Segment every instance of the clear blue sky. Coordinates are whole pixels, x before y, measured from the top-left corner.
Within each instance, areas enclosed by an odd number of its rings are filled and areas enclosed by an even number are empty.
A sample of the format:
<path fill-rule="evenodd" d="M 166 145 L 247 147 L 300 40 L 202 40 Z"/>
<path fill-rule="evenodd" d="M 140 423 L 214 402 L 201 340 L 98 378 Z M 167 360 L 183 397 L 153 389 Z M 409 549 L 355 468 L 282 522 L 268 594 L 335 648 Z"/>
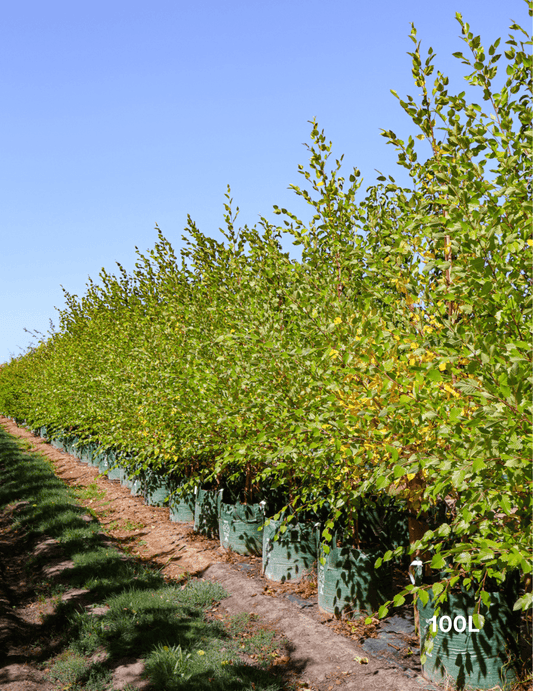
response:
<path fill-rule="evenodd" d="M 117 260 L 131 271 L 135 261 L 135 244 L 144 252 L 156 242 L 155 222 L 178 251 L 188 213 L 204 233 L 216 237 L 223 222 L 224 194 L 229 183 L 243 224 L 253 225 L 262 214 L 275 222 L 272 206 L 277 203 L 305 216 L 301 202 L 287 187 L 303 180 L 296 168 L 308 158 L 302 143 L 309 141 L 309 121 L 315 116 L 339 155 L 344 153 L 347 167 L 359 166 L 367 185 L 375 181 L 375 169 L 395 175 L 395 152 L 380 135 L 380 128 L 392 129 L 398 134 L 415 133 L 389 89 L 416 96 L 411 76 L 409 31 L 412 20 L 425 47 L 432 46 L 437 53 L 435 65 L 451 78 L 451 90 L 462 91 L 462 65 L 450 55 L 463 47 L 454 13 L 460 11 L 485 44 L 507 35 L 511 17 L 529 27 L 524 0 L 383 0 L 375 2 L 352 0 L 200 0 L 185 2 L 181 0 L 20 0 L 3 3 L 0 15 L 0 57 L 2 81 L 0 172 L 0 363 L 19 353 L 31 342 L 23 327 L 46 332 L 50 317 L 57 324 L 56 307 L 64 307 L 61 284 L 71 293 L 83 295 L 88 275 L 96 280 L 101 267 L 114 274 Z"/>

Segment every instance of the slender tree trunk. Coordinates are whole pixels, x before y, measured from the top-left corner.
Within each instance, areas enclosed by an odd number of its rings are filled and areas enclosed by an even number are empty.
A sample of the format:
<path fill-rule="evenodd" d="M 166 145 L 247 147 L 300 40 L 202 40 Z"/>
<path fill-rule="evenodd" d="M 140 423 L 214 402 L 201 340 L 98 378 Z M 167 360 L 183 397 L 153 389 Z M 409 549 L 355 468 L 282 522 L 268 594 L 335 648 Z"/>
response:
<path fill-rule="evenodd" d="M 245 485 L 245 491 L 244 504 L 251 504 L 252 502 L 253 487 L 252 486 L 252 467 L 249 461 L 246 466 Z"/>
<path fill-rule="evenodd" d="M 410 515 L 408 519 L 409 542 L 411 546 L 421 539 L 429 528 L 427 521 L 427 515 L 423 514 L 417 517 Z M 425 480 L 422 474 L 418 472 L 415 477 L 408 481 L 409 488 L 416 496 L 423 492 L 425 485 Z M 412 557 L 424 562 L 423 576 L 429 576 L 431 571 L 429 564 L 429 555 L 419 550 L 415 550 Z M 419 632 L 419 616 L 417 607 L 416 596 L 414 597 L 414 612 L 415 628 L 417 635 Z M 414 511 L 414 507 L 412 507 L 411 511 Z"/>

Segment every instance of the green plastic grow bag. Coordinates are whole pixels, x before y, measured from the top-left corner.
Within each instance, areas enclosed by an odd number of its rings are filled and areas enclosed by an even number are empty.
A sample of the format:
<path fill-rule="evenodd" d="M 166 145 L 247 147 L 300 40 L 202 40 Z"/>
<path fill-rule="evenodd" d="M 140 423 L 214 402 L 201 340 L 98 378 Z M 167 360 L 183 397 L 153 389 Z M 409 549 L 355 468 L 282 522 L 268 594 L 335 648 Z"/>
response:
<path fill-rule="evenodd" d="M 166 480 L 166 478 L 159 475 L 155 472 L 147 472 L 144 477 L 142 483 L 142 493 L 145 503 L 150 506 L 163 506 L 170 493 L 170 489 Z"/>
<path fill-rule="evenodd" d="M 314 525 L 306 523 L 293 525 L 289 524 L 285 533 L 280 534 L 278 540 L 273 540 L 283 522 L 282 520 L 271 520 L 269 524 L 264 526 L 263 533 L 263 575 L 270 580 L 281 582 L 298 580 L 311 570 L 317 559 L 317 533 Z"/>
<path fill-rule="evenodd" d="M 122 486 L 126 487 L 131 491 L 134 480 L 133 471 L 134 473 L 135 468 L 130 465 L 127 460 L 124 461 L 125 465 L 122 467 L 123 471 L 122 476 L 120 481 Z"/>
<path fill-rule="evenodd" d="M 107 457 L 109 464 L 109 468 L 107 474 L 107 478 L 110 480 L 120 480 L 122 475 L 120 466 L 118 464 L 115 453 L 112 451 L 107 451 Z"/>
<path fill-rule="evenodd" d="M 392 572 L 389 565 L 384 565 L 379 569 L 375 569 L 374 565 L 377 558 L 383 554 L 380 550 L 362 550 L 349 546 L 331 547 L 328 555 L 320 548 L 320 558 L 317 567 L 318 601 L 319 608 L 326 612 L 339 614 L 346 610 L 353 612 L 373 612 L 390 597 L 392 585 Z"/>
<path fill-rule="evenodd" d="M 93 450 L 93 444 L 87 443 L 80 447 L 79 459 L 81 462 L 89 464 L 91 462 Z"/>
<path fill-rule="evenodd" d="M 80 460 L 82 443 L 79 436 L 71 437 L 69 448 L 69 453 L 74 456 L 78 460 Z"/>
<path fill-rule="evenodd" d="M 122 472 L 120 480 L 122 486 L 126 487 L 131 491 L 135 477 L 133 474 L 138 466 L 134 464 L 131 456 L 124 454 L 121 459 L 121 466 Z"/>
<path fill-rule="evenodd" d="M 426 662 L 422 665 L 423 675 L 428 679 L 439 684 L 449 678 L 460 688 L 491 689 L 496 686 L 504 689 L 513 685 L 517 677 L 517 662 L 519 657 L 518 636 L 520 620 L 520 612 L 513 612 L 508 594 L 492 592 L 490 610 L 483 605 L 479 611 L 485 618 L 485 625 L 478 632 L 472 619 L 475 604 L 473 596 L 464 593 L 450 594 L 447 601 L 442 603 L 439 618 L 434 618 L 433 599 L 430 592 L 430 598 L 425 607 L 418 598 L 417 605 L 420 621 L 421 651 L 430 631 L 437 631 L 433 641 L 433 648 L 426 656 Z"/>
<path fill-rule="evenodd" d="M 140 496 L 142 493 L 142 481 L 140 476 L 136 475 L 131 478 L 131 484 L 130 491 L 133 496 Z"/>
<path fill-rule="evenodd" d="M 106 457 L 105 453 L 102 448 L 97 448 L 93 457 L 92 461 L 92 465 L 98 469 L 102 472 L 106 470 L 108 466 Z"/>
<path fill-rule="evenodd" d="M 233 505 L 221 503 L 219 513 L 219 534 L 221 546 L 225 549 L 231 549 L 235 552 L 244 555 L 255 554 L 259 556 L 262 552 L 263 536 L 259 530 L 264 523 L 264 514 L 262 508 L 259 504 L 247 505 L 239 503 Z"/>
<path fill-rule="evenodd" d="M 57 434 L 51 441 L 51 445 L 55 448 L 59 450 L 63 450 L 65 449 L 64 444 L 64 435 L 61 433 L 57 433 Z"/>
<path fill-rule="evenodd" d="M 102 451 L 98 454 L 97 459 L 97 466 L 101 474 L 107 474 L 110 467 L 110 463 L 106 452 Z"/>
<path fill-rule="evenodd" d="M 196 492 L 194 520 L 194 531 L 207 536 L 212 537 L 218 534 L 218 506 L 219 502 L 218 498 L 222 490 L 204 490 L 198 488 Z"/>
<path fill-rule="evenodd" d="M 78 448 L 79 436 L 69 436 L 64 439 L 63 446 L 64 450 L 69 454 L 78 457 Z"/>
<path fill-rule="evenodd" d="M 94 442 L 88 442 L 84 447 L 81 460 L 91 465 L 96 466 L 98 465 L 97 461 L 98 451 L 98 444 Z"/>
<path fill-rule="evenodd" d="M 169 502 L 170 520 L 174 522 L 189 522 L 194 521 L 195 513 L 195 496 L 193 492 L 189 492 L 184 494 L 171 496 Z"/>

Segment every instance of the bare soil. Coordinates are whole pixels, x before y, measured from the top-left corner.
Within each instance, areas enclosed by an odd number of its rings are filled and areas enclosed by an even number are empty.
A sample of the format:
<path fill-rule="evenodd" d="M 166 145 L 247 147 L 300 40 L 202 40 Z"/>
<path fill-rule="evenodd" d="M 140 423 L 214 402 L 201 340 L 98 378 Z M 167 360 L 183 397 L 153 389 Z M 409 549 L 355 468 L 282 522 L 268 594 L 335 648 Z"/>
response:
<path fill-rule="evenodd" d="M 318 611 L 315 582 L 311 579 L 298 584 L 276 584 L 261 576 L 261 558 L 240 556 L 222 549 L 219 542 L 193 533 L 191 524 L 171 523 L 168 509 L 147 506 L 117 482 L 100 476 L 98 470 L 53 447 L 27 430 L 0 416 L 0 423 L 9 434 L 28 440 L 34 448 L 52 461 L 56 475 L 72 488 L 83 489 L 95 485 L 102 496 L 78 500 L 88 511 L 87 521 L 96 516 L 103 529 L 102 538 L 129 556 L 157 566 L 166 579 L 176 581 L 191 576 L 213 580 L 222 584 L 231 595 L 215 608 L 211 616 L 223 617 L 241 612 L 255 613 L 254 619 L 274 628 L 280 637 L 288 640 L 286 654 L 276 660 L 276 664 L 286 666 L 288 688 L 306 688 L 315 691 L 351 690 L 364 691 L 414 691 L 439 689 L 421 676 L 417 638 L 408 630 L 394 631 L 394 627 L 375 620 L 369 627 L 361 621 L 339 621 Z M 65 560 L 57 544 L 49 539 L 32 545 L 9 530 L 16 504 L 0 514 L 0 688 L 4 691 L 47 691 L 51 689 L 37 663 L 54 653 L 54 630 L 48 631 L 46 651 L 36 647 L 43 621 L 50 622 L 59 597 L 75 598 L 82 608 L 91 606 L 90 592 L 68 590 L 69 562 Z M 139 660 L 123 660 L 114 671 L 114 688 L 118 689 L 129 683 L 140 688 L 147 687 L 141 677 L 142 665 Z M 39 597 L 39 584 L 44 579 L 64 582 L 66 590 L 55 598 Z M 47 554 L 46 567 L 41 573 L 24 567 L 40 550 Z"/>

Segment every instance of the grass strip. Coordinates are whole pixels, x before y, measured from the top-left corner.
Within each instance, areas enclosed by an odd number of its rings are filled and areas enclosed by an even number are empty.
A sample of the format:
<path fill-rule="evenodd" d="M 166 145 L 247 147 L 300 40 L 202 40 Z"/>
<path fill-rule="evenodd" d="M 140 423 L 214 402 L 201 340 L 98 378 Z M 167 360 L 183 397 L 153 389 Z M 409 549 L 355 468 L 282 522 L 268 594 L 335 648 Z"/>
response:
<path fill-rule="evenodd" d="M 189 580 L 183 584 L 168 584 L 158 572 L 102 544 L 100 527 L 97 521 L 83 520 L 87 510 L 77 505 L 75 492 L 55 476 L 51 462 L 42 455 L 30 451 L 31 443 L 13 438 L 0 428 L 0 511 L 18 502 L 11 527 L 28 545 L 47 536 L 56 540 L 72 564 L 68 571 L 68 588 L 86 590 L 85 602 L 91 602 L 80 610 L 79 602 L 56 598 L 53 613 L 46 616 L 39 629 L 41 640 L 32 642 L 44 651 L 39 662 L 56 688 L 70 690 L 111 691 L 113 670 L 125 661 L 143 660 L 146 674 L 153 688 L 163 691 L 207 689 L 213 690 L 276 691 L 286 688 L 282 680 L 266 669 L 275 649 L 271 634 L 257 627 L 246 644 L 246 652 L 253 652 L 260 664 L 251 665 L 242 660 L 242 626 L 208 618 L 205 612 L 228 595 L 220 585 L 202 580 Z M 30 567 L 37 573 L 42 566 L 41 557 L 34 557 Z M 64 592 L 66 587 L 51 584 L 48 595 Z M 60 638 L 51 646 L 50 641 L 54 634 Z"/>

